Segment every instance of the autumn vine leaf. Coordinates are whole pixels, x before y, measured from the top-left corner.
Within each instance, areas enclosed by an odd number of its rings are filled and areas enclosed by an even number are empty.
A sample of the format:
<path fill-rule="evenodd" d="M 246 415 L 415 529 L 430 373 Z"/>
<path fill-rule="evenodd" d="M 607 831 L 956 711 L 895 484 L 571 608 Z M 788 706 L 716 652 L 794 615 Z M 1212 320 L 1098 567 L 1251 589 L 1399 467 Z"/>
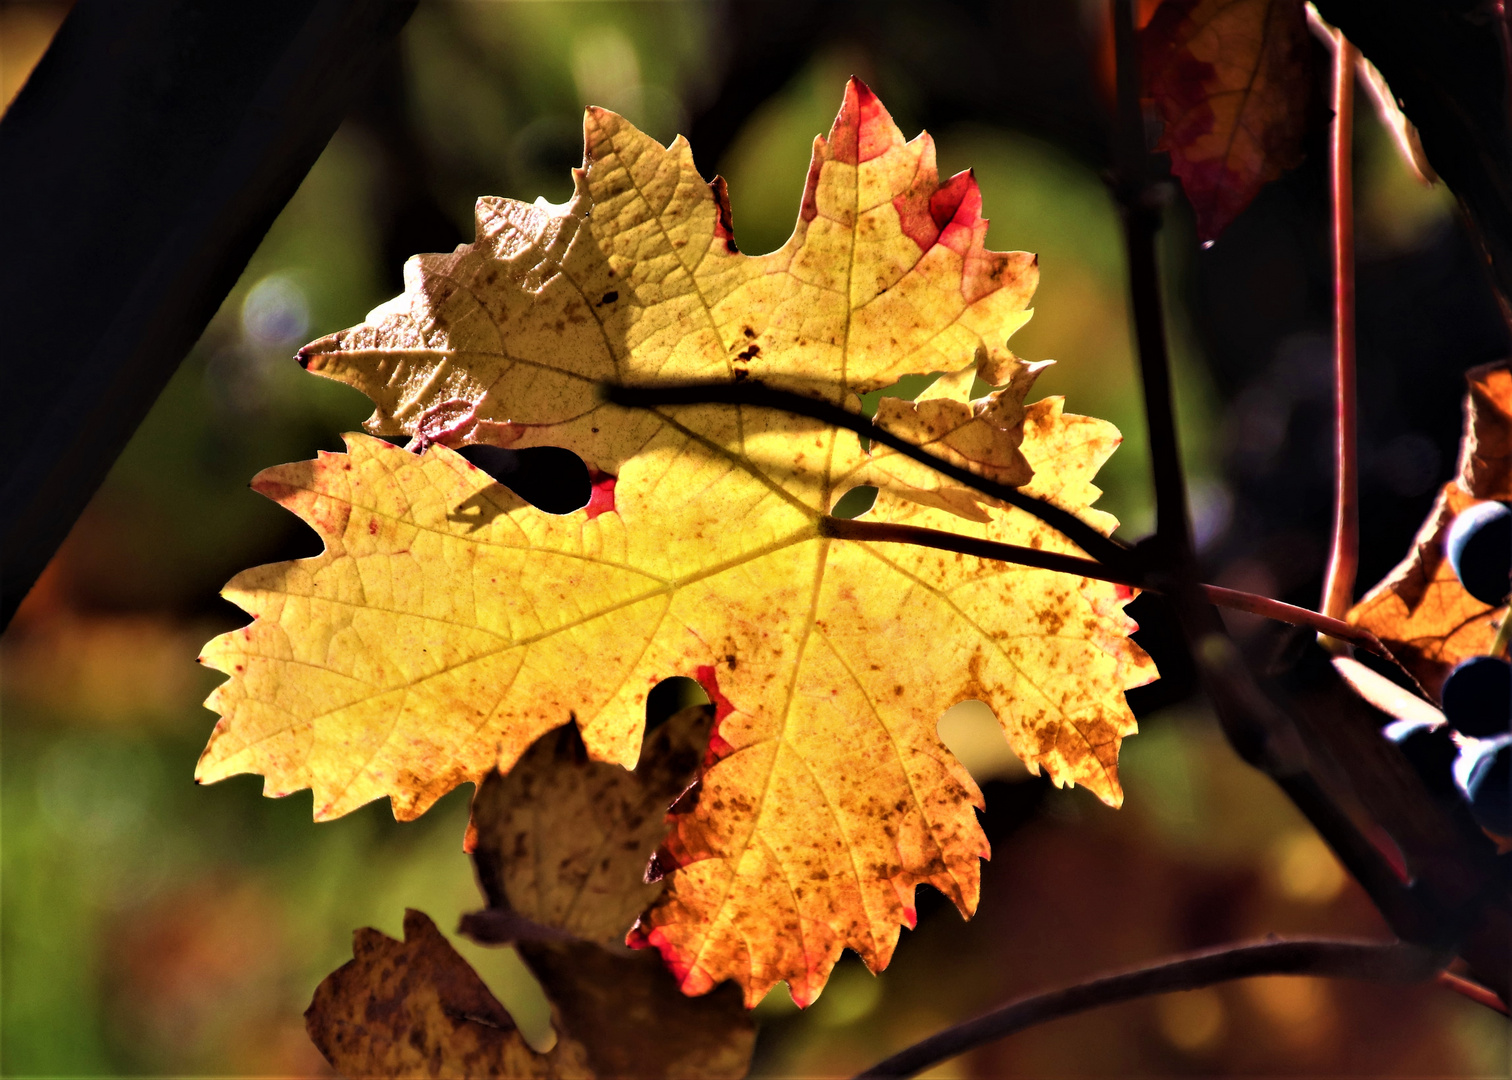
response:
<path fill-rule="evenodd" d="M 1444 554 L 1444 537 L 1458 513 L 1475 504 L 1490 500 L 1512 500 L 1512 368 L 1501 362 L 1470 369 L 1458 476 L 1443 487 L 1406 558 L 1359 602 L 1349 615 L 1349 621 L 1370 630 L 1429 693 L 1436 697 L 1448 672 L 1462 660 L 1488 653 L 1506 608 L 1495 608 L 1468 594 Z"/>
<path fill-rule="evenodd" d="M 1164 0 L 1141 33 L 1143 95 L 1152 101 L 1165 126 L 1158 149 L 1170 152 L 1171 166 L 1193 206 L 1201 240 L 1213 241 L 1252 200 L 1262 187 L 1301 162 L 1305 129 L 1311 43 L 1302 0 Z"/>
<path fill-rule="evenodd" d="M 751 1004 L 784 979 L 800 1005 L 813 1001 L 845 946 L 879 970 L 913 917 L 914 886 L 931 883 L 968 914 L 975 909 L 985 840 L 974 816 L 981 794 L 935 732 L 944 708 L 977 697 L 995 709 L 1009 743 L 1031 768 L 1118 805 L 1117 746 L 1136 728 L 1123 692 L 1156 676 L 1122 610 L 1130 592 L 1106 583 L 920 548 L 874 546 L 824 536 L 822 517 L 853 486 L 882 488 L 872 516 L 1073 554 L 1075 547 L 1035 518 L 863 446 L 853 433 L 773 410 L 698 404 L 636 411 L 606 403 L 598 384 L 757 379 L 859 411 L 859 395 L 911 373 L 946 372 L 928 399 L 890 409 L 884 420 L 971 469 L 1054 501 L 1108 534 L 1117 523 L 1093 509 L 1093 476 L 1119 441 L 1111 424 L 1063 413 L 1059 399 L 1023 405 L 1035 372 L 1003 344 L 1025 320 L 1038 271 L 1033 255 L 987 251 L 979 191 L 969 172 L 940 183 L 927 135 L 906 143 L 878 99 L 854 80 L 829 137 L 817 140 L 793 238 L 769 256 L 739 253 L 723 181 L 703 182 L 682 139 L 664 148 L 612 113 L 589 109 L 575 195 L 563 206 L 480 199 L 476 243 L 406 265 L 407 291 L 356 327 L 300 351 L 308 369 L 362 388 L 377 404 L 370 431 L 417 436 L 414 453 L 362 435 L 347 436 L 348 452 L 264 471 L 253 485 L 309 522 L 327 542 L 322 556 L 242 573 L 225 590 L 255 621 L 209 644 L 204 661 L 232 676 L 209 700 L 222 717 L 198 767 L 201 781 L 256 771 L 271 795 L 312 787 L 319 819 L 387 795 L 401 818 L 416 817 L 450 788 L 512 766 L 540 735 L 574 718 L 589 757 L 631 768 L 639 756 L 647 693 L 671 675 L 697 677 L 718 709 L 697 789 L 679 802 L 657 865 L 667 884 L 634 937 L 658 948 L 688 994 L 735 978 Z M 590 506 L 562 517 L 537 511 L 446 447 L 474 443 L 565 446 L 602 477 Z M 1001 389 L 969 401 L 973 376 Z"/>

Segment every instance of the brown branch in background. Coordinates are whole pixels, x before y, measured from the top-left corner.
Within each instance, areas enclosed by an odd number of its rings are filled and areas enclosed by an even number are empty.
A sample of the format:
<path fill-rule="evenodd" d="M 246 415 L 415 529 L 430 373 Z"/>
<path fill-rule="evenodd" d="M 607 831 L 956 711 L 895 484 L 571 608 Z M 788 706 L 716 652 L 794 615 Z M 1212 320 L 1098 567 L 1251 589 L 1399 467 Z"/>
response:
<path fill-rule="evenodd" d="M 1427 979 L 1442 967 L 1444 958 L 1421 948 L 1403 944 L 1311 939 L 1240 945 L 1194 953 L 1123 973 L 1096 978 L 1058 990 L 1022 998 L 975 1019 L 954 1026 L 924 1040 L 858 1074 L 856 1080 L 908 1077 L 943 1061 L 1038 1024 L 1109 1005 L 1163 993 L 1196 989 L 1242 978 L 1265 975 L 1300 975 L 1388 982 L 1413 982 Z"/>
<path fill-rule="evenodd" d="M 1509 1014 L 1508 1007 L 1496 993 L 1478 983 L 1447 971 L 1440 971 L 1434 979 L 1438 984 L 1473 1001 L 1505 1016 Z"/>
<path fill-rule="evenodd" d="M 1330 197 L 1332 229 L 1335 404 L 1335 475 L 1334 516 L 1330 556 L 1320 606 L 1323 614 L 1342 619 L 1353 604 L 1359 541 L 1354 232 L 1352 161 L 1354 81 L 1359 54 L 1340 31 L 1331 32 L 1334 57 L 1333 100 L 1334 117 L 1330 146 Z"/>
<path fill-rule="evenodd" d="M 819 531 L 824 536 L 866 542 L 883 542 L 909 544 L 1059 572 L 1146 589 L 1143 574 L 1115 570 L 1085 558 L 909 525 L 827 517 L 820 518 Z M 1370 632 L 1312 611 L 1255 594 L 1209 585 L 1202 585 L 1205 598 L 1214 605 L 1261 616 L 1292 625 L 1304 626 L 1352 643 L 1388 658 L 1389 654 Z"/>

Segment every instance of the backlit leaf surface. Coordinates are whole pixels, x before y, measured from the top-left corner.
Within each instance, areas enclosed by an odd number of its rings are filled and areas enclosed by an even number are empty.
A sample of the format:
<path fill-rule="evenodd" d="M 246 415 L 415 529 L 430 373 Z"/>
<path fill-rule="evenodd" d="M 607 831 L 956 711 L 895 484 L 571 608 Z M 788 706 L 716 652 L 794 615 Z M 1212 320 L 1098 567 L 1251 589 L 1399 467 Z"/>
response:
<path fill-rule="evenodd" d="M 205 662 L 233 676 L 209 702 L 223 716 L 199 765 L 201 781 L 257 771 L 272 795 L 311 786 L 321 819 L 388 795 L 399 817 L 414 817 L 455 785 L 513 765 L 536 738 L 574 717 L 589 757 L 630 767 L 638 760 L 647 692 L 672 674 L 698 678 L 718 710 L 696 796 L 681 800 L 658 864 L 668 884 L 634 939 L 658 947 L 689 994 L 734 977 L 752 1003 L 783 979 L 801 1004 L 816 998 L 843 946 L 855 949 L 875 969 L 887 964 L 919 883 L 933 884 L 970 914 L 987 845 L 974 816 L 981 794 L 935 733 L 941 712 L 962 699 L 987 701 L 1027 765 L 1118 805 L 1117 746 L 1136 727 L 1122 693 L 1155 677 L 1152 664 L 1128 639 L 1127 589 L 928 549 L 823 538 L 818 521 L 852 486 L 883 488 L 871 516 L 1065 552 L 1077 550 L 1051 529 L 835 430 L 770 410 L 697 405 L 635 412 L 602 403 L 594 382 L 757 378 L 858 410 L 858 395 L 914 372 L 946 371 L 926 401 L 891 406 L 882 420 L 974 469 L 1053 500 L 1111 532 L 1091 478 L 1119 441 L 1111 424 L 1063 413 L 1058 398 L 1023 406 L 1034 373 L 1002 344 L 1025 319 L 1036 272 L 1032 255 L 986 252 L 977 188 L 968 173 L 939 184 L 927 135 L 906 144 L 879 102 L 854 81 L 829 139 L 818 139 L 794 237 L 778 253 L 754 258 L 736 252 L 722 183 L 703 183 L 682 140 L 664 149 L 612 114 L 590 109 L 575 199 L 561 207 L 480 200 L 477 244 L 409 262 L 407 292 L 358 326 L 303 350 L 309 368 L 364 388 L 379 406 L 369 427 L 438 443 L 420 456 L 363 435 L 348 436 L 348 452 L 264 471 L 253 485 L 305 519 L 327 540 L 321 557 L 244 572 L 225 591 L 255 621 L 207 646 Z M 525 504 L 444 444 L 565 445 L 610 479 L 582 511 L 553 517 Z M 1003 388 L 979 402 L 968 400 L 973 374 Z"/>

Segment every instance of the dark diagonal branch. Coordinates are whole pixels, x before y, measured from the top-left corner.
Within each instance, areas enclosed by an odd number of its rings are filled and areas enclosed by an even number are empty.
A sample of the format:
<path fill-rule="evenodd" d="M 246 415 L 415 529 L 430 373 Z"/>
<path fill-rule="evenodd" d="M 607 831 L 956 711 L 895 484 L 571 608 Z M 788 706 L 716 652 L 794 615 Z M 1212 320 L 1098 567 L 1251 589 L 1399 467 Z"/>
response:
<path fill-rule="evenodd" d="M 21 433 L 0 461 L 0 629 L 6 624 L 181 361 L 237 280 L 264 234 L 303 179 L 416 6 L 416 0 L 301 0 L 265 5 L 199 0 L 79 0 L 0 125 L 0 247 L 0 320 L 6 331 L 0 416 L 7 431 Z"/>
<path fill-rule="evenodd" d="M 1191 990 L 1241 978 L 1266 975 L 1301 975 L 1386 982 L 1413 982 L 1427 979 L 1442 968 L 1445 958 L 1411 945 L 1312 939 L 1262 942 L 1194 953 L 1124 973 L 1100 977 L 1062 989 L 1022 998 L 973 1020 L 948 1028 L 890 1057 L 858 1075 L 857 1080 L 908 1077 L 958 1055 L 1033 1026 L 1100 1007 L 1172 991 Z"/>
<path fill-rule="evenodd" d="M 1066 510 L 1007 485 L 985 479 L 873 424 L 867 417 L 811 397 L 770 387 L 753 380 L 740 382 L 665 384 L 647 386 L 603 385 L 608 401 L 626 407 L 649 409 L 678 405 L 721 404 L 781 410 L 851 431 L 927 465 L 951 479 L 1030 514 L 1060 532 L 1098 562 L 1117 572 L 1135 573 L 1137 563 L 1131 551 Z"/>
<path fill-rule="evenodd" d="M 835 538 L 869 542 L 910 544 L 1142 588 L 1148 588 L 1140 574 L 1118 572 L 1090 559 L 902 524 L 825 517 L 820 519 L 819 533 Z M 1293 625 L 1305 626 L 1361 646 L 1383 656 L 1390 656 L 1370 632 L 1306 609 L 1250 593 L 1205 584 L 1202 591 L 1209 602 L 1217 606 L 1247 612 Z"/>

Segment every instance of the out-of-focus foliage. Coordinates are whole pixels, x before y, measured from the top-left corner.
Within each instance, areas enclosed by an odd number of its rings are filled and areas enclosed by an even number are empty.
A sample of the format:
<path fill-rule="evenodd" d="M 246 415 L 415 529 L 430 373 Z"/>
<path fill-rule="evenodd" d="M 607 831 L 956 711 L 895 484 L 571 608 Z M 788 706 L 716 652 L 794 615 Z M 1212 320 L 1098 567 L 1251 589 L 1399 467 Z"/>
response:
<path fill-rule="evenodd" d="M 301 374 L 288 358 L 298 341 L 351 324 L 395 290 L 403 257 L 468 241 L 474 195 L 566 198 L 588 96 L 639 88 L 642 103 L 598 97 L 662 139 L 695 120 L 720 85 L 723 56 L 738 48 L 715 4 L 424 3 L 381 87 L 340 132 L 1 643 L 0 1073 L 315 1075 L 323 1066 L 300 1021 L 318 981 L 347 958 L 355 926 L 399 936 L 404 907 L 425 909 L 446 933 L 478 900 L 459 838 L 467 813 L 459 792 L 418 822 L 397 826 L 380 805 L 314 828 L 305 796 L 267 802 L 251 779 L 198 789 L 188 779 L 212 717 L 197 705 L 215 678 L 194 668 L 195 643 L 242 620 L 213 595 L 242 565 L 315 553 L 316 544 L 244 483 L 258 468 L 328 449 L 370 410 L 364 398 Z M 989 750 L 1003 744 L 992 719 L 963 706 L 945 723 L 945 739 L 983 785 L 995 858 L 986 868 L 980 917 L 966 924 L 927 893 L 888 973 L 877 979 L 847 955 L 818 1004 L 801 1015 L 776 994 L 759 1011 L 758 1076 L 841 1074 L 1008 997 L 1180 949 L 1268 931 L 1361 933 L 1372 924 L 1366 902 L 1272 786 L 1237 762 L 1200 711 L 1145 711 L 1123 758 L 1126 809 L 1109 813 L 1083 792 L 1053 793 Z M 722 160 L 697 163 L 728 176 L 742 250 L 773 250 L 790 232 L 812 135 L 830 122 L 836 81 L 860 73 L 888 100 L 908 135 L 929 115 L 947 173 L 973 165 L 993 220 L 988 247 L 1025 246 L 1040 253 L 1039 314 L 1013 341 L 1026 359 L 1063 358 L 1037 384 L 1125 432 L 1099 501 L 1137 538 L 1149 522 L 1139 391 L 1130 358 L 1117 218 L 1096 173 L 1055 143 L 1055 118 L 1029 136 L 986 121 L 953 130 L 924 90 L 947 76 L 975 85 L 939 44 L 966 36 L 988 42 L 1006 71 L 1041 39 L 982 25 L 970 4 L 877 5 L 849 30 L 832 31 L 789 84 L 757 107 Z M 1174 210 L 1163 243 L 1177 333 L 1184 448 L 1201 481 L 1193 495 L 1214 580 L 1313 603 L 1330 497 L 1320 449 L 1327 295 L 1321 244 L 1322 143 L 1312 143 L 1305 164 L 1264 191 L 1210 252 L 1197 253 L 1191 222 Z M 1510 1053 L 1505 1026 L 1488 1012 L 1442 992 L 1274 978 L 1133 1004 L 1026 1032 L 934 1075 L 1501 1074 Z M 1372 116 L 1360 116 L 1359 210 L 1367 582 L 1395 564 L 1452 468 L 1464 368 L 1507 354 L 1503 331 L 1443 197 L 1408 178 Z M 547 1005 L 513 952 L 449 937 L 540 1050 L 551 1043 Z M 0 7 L 0 63 L 10 89 L 13 65 L 15 7 Z M 1059 6 L 1020 0 L 988 6 L 1025 24 Z M 1048 918 L 1076 930 L 1074 948 L 1044 931 Z M 1088 38 L 1098 36 L 1096 5 L 1085 5 Z"/>

